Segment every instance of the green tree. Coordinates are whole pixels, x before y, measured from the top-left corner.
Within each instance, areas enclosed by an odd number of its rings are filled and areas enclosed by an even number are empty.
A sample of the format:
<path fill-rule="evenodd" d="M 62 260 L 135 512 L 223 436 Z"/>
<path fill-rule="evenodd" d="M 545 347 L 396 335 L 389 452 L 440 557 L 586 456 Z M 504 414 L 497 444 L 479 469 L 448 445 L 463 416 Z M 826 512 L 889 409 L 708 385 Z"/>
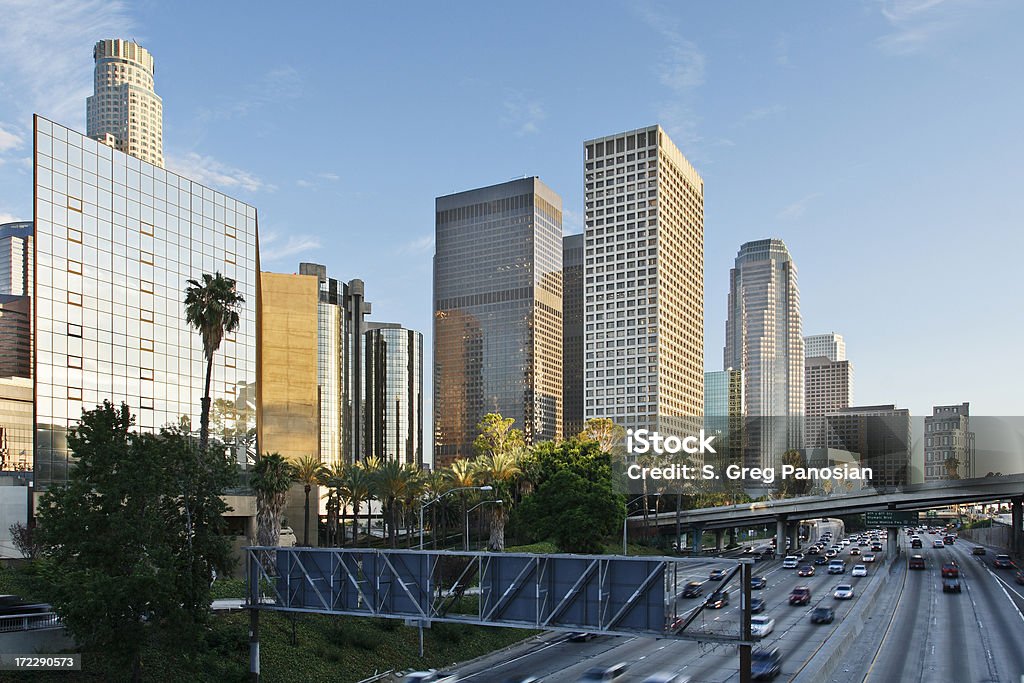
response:
<path fill-rule="evenodd" d="M 517 462 L 517 456 L 523 451 L 521 447 L 515 450 L 492 451 L 480 457 L 474 462 L 477 481 L 482 485 L 490 485 L 492 489 L 491 496 L 495 499 L 500 499 L 504 503 L 489 506 L 490 524 L 489 550 L 502 551 L 505 546 L 505 529 L 508 513 L 513 504 L 512 493 L 516 481 L 521 471 Z"/>
<path fill-rule="evenodd" d="M 505 418 L 496 413 L 489 413 L 478 423 L 477 427 L 479 434 L 474 441 L 473 446 L 478 456 L 489 454 L 511 452 L 523 448 L 525 444 L 523 434 L 521 430 L 513 428 L 515 418 Z"/>
<path fill-rule="evenodd" d="M 295 480 L 294 467 L 282 456 L 277 452 L 265 454 L 258 458 L 251 471 L 250 485 L 256 495 L 257 513 L 257 545 L 268 547 L 280 545 L 281 519 L 285 505 L 287 492 Z M 267 572 L 273 572 L 273 557 L 267 552 L 261 560 Z"/>
<path fill-rule="evenodd" d="M 810 481 L 803 479 L 797 479 L 790 477 L 785 479 L 779 478 L 777 486 L 777 490 L 780 496 L 785 498 L 805 495 L 810 487 Z M 782 457 L 782 464 L 792 466 L 796 468 L 806 468 L 806 461 L 803 454 L 799 450 L 791 449 L 785 452 Z"/>
<path fill-rule="evenodd" d="M 419 474 L 418 470 L 408 465 L 404 465 L 395 460 L 389 460 L 382 463 L 371 475 L 372 487 L 375 496 L 381 503 L 389 545 L 393 548 L 397 547 L 397 530 L 402 502 L 409 493 L 411 488 L 416 488 Z"/>
<path fill-rule="evenodd" d="M 142 680 L 141 651 L 162 631 L 181 641 L 183 651 L 196 651 L 200 645 L 197 639 L 209 617 L 211 578 L 214 570 L 230 568 L 230 547 L 223 515 L 227 509 L 220 494 L 237 479 L 234 465 L 219 443 L 210 449 L 197 449 L 188 434 L 177 429 L 163 429 L 157 434 L 132 432 L 134 420 L 125 404 L 116 409 L 110 402 L 84 413 L 80 425 L 70 431 L 67 444 L 77 459 L 65 485 L 51 487 L 39 500 L 37 528 L 47 574 L 47 597 L 67 628 L 81 645 L 123 661 L 133 680 Z"/>
<path fill-rule="evenodd" d="M 235 290 L 235 281 L 218 273 L 212 276 L 206 273 L 201 276 L 202 282 L 190 279 L 185 294 L 184 306 L 187 323 L 198 331 L 202 339 L 204 352 L 207 363 L 204 393 L 201 406 L 200 435 L 200 449 L 206 449 L 208 442 L 211 406 L 210 389 L 213 365 L 213 356 L 220 346 L 225 333 L 230 333 L 237 329 L 240 321 L 238 310 L 245 299 Z"/>
<path fill-rule="evenodd" d="M 309 547 L 310 509 L 310 495 L 312 487 L 320 483 L 324 469 L 324 465 L 316 455 L 306 454 L 293 463 L 295 480 L 303 485 L 304 495 L 304 518 L 303 545 Z"/>
<path fill-rule="evenodd" d="M 584 428 L 577 437 L 581 441 L 594 441 L 598 443 L 601 452 L 610 453 L 617 442 L 621 441 L 625 435 L 625 431 L 623 427 L 615 424 L 610 418 L 591 418 L 585 423 Z"/>
<path fill-rule="evenodd" d="M 359 519 L 360 506 L 365 502 L 367 506 L 366 523 L 366 531 L 369 538 L 371 534 L 371 522 L 370 501 L 372 497 L 372 471 L 363 463 L 358 463 L 346 468 L 343 483 L 343 487 L 347 490 L 348 496 L 353 508 L 353 545 L 358 545 Z"/>

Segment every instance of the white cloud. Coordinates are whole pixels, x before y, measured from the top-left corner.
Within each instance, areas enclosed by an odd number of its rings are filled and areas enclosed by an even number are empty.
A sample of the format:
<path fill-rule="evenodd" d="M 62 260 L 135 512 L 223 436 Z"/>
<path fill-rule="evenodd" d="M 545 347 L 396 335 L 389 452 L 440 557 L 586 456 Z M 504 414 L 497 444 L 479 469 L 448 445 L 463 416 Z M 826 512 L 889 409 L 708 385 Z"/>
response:
<path fill-rule="evenodd" d="M 822 195 L 816 192 L 805 196 L 783 208 L 777 215 L 778 220 L 792 221 L 797 220 L 804 215 L 810 203 L 815 199 Z"/>
<path fill-rule="evenodd" d="M 20 220 L 20 219 L 12 214 L 5 212 L 0 212 L 0 223 L 5 223 L 14 222 Z"/>
<path fill-rule="evenodd" d="M 92 48 L 97 41 L 106 38 L 134 36 L 134 22 L 129 15 L 127 4 L 118 0 L 0 0 L 0 45 L 4 45 L 3 56 L 4 81 L 0 87 L 0 100 L 5 103 L 3 117 L 14 120 L 14 129 L 27 131 L 31 125 L 28 115 L 35 112 L 79 130 L 84 129 L 86 97 L 92 94 Z"/>
<path fill-rule="evenodd" d="M 920 52 L 958 27 L 978 3 L 974 0 L 877 0 L 881 13 L 893 30 L 873 41 L 877 48 L 886 53 L 896 55 Z"/>
<path fill-rule="evenodd" d="M 748 123 L 779 115 L 786 111 L 786 107 L 780 104 L 774 104 L 772 105 L 762 106 L 756 107 L 744 115 L 741 119 L 741 123 Z"/>
<path fill-rule="evenodd" d="M 272 231 L 261 232 L 260 239 L 260 252 L 261 262 L 276 262 L 302 253 L 320 249 L 322 245 L 318 237 L 312 235 L 292 234 L 282 243 L 279 233 Z"/>
<path fill-rule="evenodd" d="M 291 66 L 283 66 L 272 69 L 264 74 L 258 81 L 245 85 L 224 97 L 223 101 L 209 108 L 202 109 L 198 115 L 203 119 L 216 119 L 223 120 L 243 117 L 268 104 L 279 104 L 283 102 L 292 102 L 302 95 L 303 76 Z"/>
<path fill-rule="evenodd" d="M 166 165 L 168 169 L 192 180 L 219 190 L 242 189 L 251 192 L 258 192 L 263 191 L 272 192 L 278 189 L 274 185 L 267 183 L 250 172 L 224 164 L 209 156 L 190 152 L 182 156 L 168 155 Z"/>
<path fill-rule="evenodd" d="M 676 91 L 684 91 L 704 84 L 705 66 L 705 56 L 692 41 L 683 39 L 673 32 L 666 31 L 662 33 L 669 41 L 668 52 L 658 66 L 658 73 L 659 79 L 663 84 Z"/>
<path fill-rule="evenodd" d="M 402 244 L 398 249 L 398 253 L 403 254 L 417 254 L 432 253 L 434 250 L 434 235 L 430 234 L 413 239 Z"/>
<path fill-rule="evenodd" d="M 513 128 L 517 136 L 522 136 L 539 133 L 540 129 L 540 124 L 546 117 L 545 109 L 540 101 L 529 97 L 525 92 L 511 89 L 506 92 L 506 96 L 503 102 L 504 114 L 501 122 L 508 127 Z"/>
<path fill-rule="evenodd" d="M 335 173 L 330 172 L 318 173 L 318 177 L 331 182 L 336 182 L 341 179 L 339 175 Z"/>
<path fill-rule="evenodd" d="M 1 123 L 0 125 L 0 153 L 20 148 L 25 143 L 22 137 L 5 129 Z"/>

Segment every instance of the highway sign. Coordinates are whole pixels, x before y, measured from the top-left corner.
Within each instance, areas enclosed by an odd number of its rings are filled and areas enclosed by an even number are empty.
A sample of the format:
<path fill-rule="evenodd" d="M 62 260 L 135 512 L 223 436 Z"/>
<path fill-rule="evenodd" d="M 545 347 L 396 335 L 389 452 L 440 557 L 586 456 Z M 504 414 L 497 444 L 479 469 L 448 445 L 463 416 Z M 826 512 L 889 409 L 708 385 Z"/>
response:
<path fill-rule="evenodd" d="M 873 511 L 865 513 L 865 524 L 869 526 L 892 526 L 915 525 L 919 523 L 919 513 L 915 511 L 907 511 L 885 510 L 883 511 Z"/>

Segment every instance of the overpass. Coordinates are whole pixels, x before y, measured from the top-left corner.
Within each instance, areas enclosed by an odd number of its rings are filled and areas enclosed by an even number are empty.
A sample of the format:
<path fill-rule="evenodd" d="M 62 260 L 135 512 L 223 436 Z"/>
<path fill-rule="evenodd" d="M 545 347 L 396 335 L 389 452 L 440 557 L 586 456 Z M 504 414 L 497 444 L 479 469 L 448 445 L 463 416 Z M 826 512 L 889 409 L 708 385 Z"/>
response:
<path fill-rule="evenodd" d="M 880 510 L 921 510 L 964 503 L 981 503 L 1009 499 L 1012 503 L 1012 548 L 1014 552 L 1024 549 L 1024 540 L 1021 536 L 1022 518 L 1022 502 L 1024 498 L 1024 474 L 932 482 L 905 486 L 889 490 L 874 490 L 827 496 L 809 496 L 714 507 L 660 513 L 648 516 L 648 523 L 659 527 L 681 527 L 696 531 L 695 538 L 699 540 L 703 531 L 719 531 L 734 527 L 776 524 L 779 547 L 785 547 L 782 536 L 789 534 L 793 548 L 797 546 L 797 528 L 800 520 L 848 515 Z"/>

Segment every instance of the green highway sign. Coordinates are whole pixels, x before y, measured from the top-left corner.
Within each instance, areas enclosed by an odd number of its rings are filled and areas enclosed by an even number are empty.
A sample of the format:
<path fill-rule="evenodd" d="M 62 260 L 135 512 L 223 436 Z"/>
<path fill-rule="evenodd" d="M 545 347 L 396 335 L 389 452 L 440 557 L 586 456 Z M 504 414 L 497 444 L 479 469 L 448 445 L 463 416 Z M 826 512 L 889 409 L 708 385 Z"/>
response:
<path fill-rule="evenodd" d="M 919 523 L 919 513 L 915 511 L 907 511 L 885 510 L 883 511 L 873 511 L 865 513 L 865 524 L 869 526 L 892 526 L 915 525 Z"/>
<path fill-rule="evenodd" d="M 938 512 L 935 510 L 928 510 L 926 513 L 926 517 L 932 518 L 938 516 Z"/>

